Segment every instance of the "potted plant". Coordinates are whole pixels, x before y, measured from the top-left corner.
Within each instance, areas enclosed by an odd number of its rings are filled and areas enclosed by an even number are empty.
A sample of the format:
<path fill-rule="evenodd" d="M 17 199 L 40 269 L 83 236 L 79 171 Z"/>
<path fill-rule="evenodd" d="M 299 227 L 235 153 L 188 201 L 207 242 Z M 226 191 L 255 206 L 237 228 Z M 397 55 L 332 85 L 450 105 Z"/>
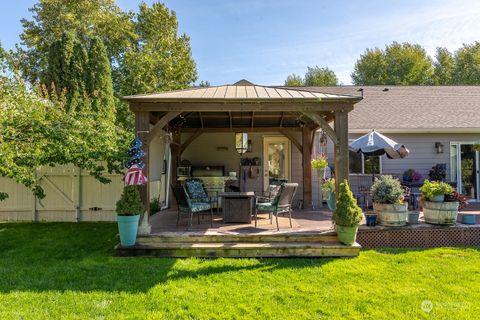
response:
<path fill-rule="evenodd" d="M 335 210 L 333 213 L 333 220 L 339 241 L 346 245 L 351 245 L 355 242 L 358 229 L 358 227 L 362 219 L 362 211 L 358 205 L 349 187 L 347 180 L 340 184 L 339 192 Z"/>
<path fill-rule="evenodd" d="M 422 198 L 423 214 L 426 222 L 431 224 L 452 225 L 456 223 L 458 213 L 459 201 L 456 199 L 451 197 L 454 193 L 453 187 L 446 183 L 442 182 L 425 180 L 420 190 L 422 193 Z M 444 201 L 446 199 L 449 201 Z"/>
<path fill-rule="evenodd" d="M 316 169 L 320 178 L 324 178 L 325 176 L 325 169 L 327 168 L 328 164 L 327 158 L 325 154 L 323 153 L 322 153 L 315 159 L 311 160 L 311 167 L 312 169 Z"/>
<path fill-rule="evenodd" d="M 404 226 L 406 223 L 408 209 L 407 204 L 403 202 L 404 196 L 404 191 L 398 179 L 396 179 L 389 175 L 386 175 L 376 179 L 371 189 L 374 209 L 378 216 L 378 223 L 384 226 Z"/>
<path fill-rule="evenodd" d="M 140 194 L 137 186 L 125 186 L 122 193 L 121 198 L 117 201 L 116 205 L 117 219 L 120 236 L 120 242 L 123 247 L 135 245 L 138 228 L 138 225 L 140 214 L 144 212 L 144 207 L 140 197 Z"/>
<path fill-rule="evenodd" d="M 323 181 L 322 186 L 323 196 L 326 201 L 328 206 L 331 211 L 335 210 L 335 180 L 334 178 L 330 178 Z"/>

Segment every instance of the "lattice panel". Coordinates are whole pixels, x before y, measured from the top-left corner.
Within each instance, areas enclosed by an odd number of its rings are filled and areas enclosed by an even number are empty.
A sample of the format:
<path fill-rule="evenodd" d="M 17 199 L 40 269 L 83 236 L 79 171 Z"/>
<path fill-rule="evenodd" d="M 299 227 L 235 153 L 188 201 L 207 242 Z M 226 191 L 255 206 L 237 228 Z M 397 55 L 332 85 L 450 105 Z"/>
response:
<path fill-rule="evenodd" d="M 480 228 L 460 228 L 450 227 L 447 228 L 404 229 L 359 230 L 357 237 L 357 242 L 364 248 L 392 247 L 399 248 L 413 248 L 418 247 L 423 248 L 453 246 L 451 247 L 466 246 L 480 246 Z"/>

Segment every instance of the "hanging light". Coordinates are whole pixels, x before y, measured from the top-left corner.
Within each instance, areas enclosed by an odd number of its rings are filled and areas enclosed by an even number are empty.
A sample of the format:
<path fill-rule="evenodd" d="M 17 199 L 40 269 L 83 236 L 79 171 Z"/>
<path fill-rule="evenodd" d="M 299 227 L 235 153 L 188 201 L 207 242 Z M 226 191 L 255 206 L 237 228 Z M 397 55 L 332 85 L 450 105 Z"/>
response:
<path fill-rule="evenodd" d="M 236 151 L 240 154 L 244 154 L 248 149 L 248 133 L 244 132 L 236 132 L 235 135 L 235 145 Z"/>
<path fill-rule="evenodd" d="M 326 133 L 322 130 L 319 142 L 321 147 L 323 147 L 327 146 L 327 138 Z"/>

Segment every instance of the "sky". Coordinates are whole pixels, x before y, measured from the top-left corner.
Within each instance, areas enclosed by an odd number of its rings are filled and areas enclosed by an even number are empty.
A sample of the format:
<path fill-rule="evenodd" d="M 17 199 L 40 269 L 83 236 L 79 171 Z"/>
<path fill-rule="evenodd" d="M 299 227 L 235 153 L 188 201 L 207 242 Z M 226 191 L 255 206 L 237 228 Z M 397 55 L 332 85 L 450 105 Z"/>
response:
<path fill-rule="evenodd" d="M 190 36 L 193 57 L 197 65 L 199 80 L 207 80 L 213 85 L 227 84 L 246 79 L 256 84 L 271 85 L 281 85 L 289 74 L 295 73 L 303 76 L 308 66 L 328 67 L 334 71 L 342 84 L 351 84 L 350 76 L 356 61 L 367 48 L 383 48 L 394 41 L 418 43 L 424 47 L 432 58 L 438 46 L 454 51 L 464 44 L 480 41 L 480 0 L 467 1 L 435 0 L 370 1 L 350 0 L 341 1 L 301 0 L 166 0 L 165 5 L 176 12 L 179 23 L 179 32 Z M 20 41 L 19 36 L 22 30 L 20 19 L 32 17 L 28 9 L 37 1 L 29 0 L 0 0 L 0 41 L 4 47 L 10 49 Z M 140 0 L 117 0 L 118 5 L 125 10 L 137 10 Z"/>

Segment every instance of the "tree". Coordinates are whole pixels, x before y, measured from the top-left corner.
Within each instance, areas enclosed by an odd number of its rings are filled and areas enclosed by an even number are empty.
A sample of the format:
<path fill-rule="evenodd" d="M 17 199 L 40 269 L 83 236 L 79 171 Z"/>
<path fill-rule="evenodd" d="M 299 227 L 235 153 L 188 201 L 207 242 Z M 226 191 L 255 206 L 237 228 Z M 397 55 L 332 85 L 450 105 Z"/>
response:
<path fill-rule="evenodd" d="M 357 85 L 370 85 L 381 84 L 385 82 L 385 61 L 384 52 L 377 48 L 372 49 L 367 49 L 365 53 L 360 56 L 355 65 L 353 73 L 351 75 L 353 83 Z"/>
<path fill-rule="evenodd" d="M 101 112 L 106 115 L 114 115 L 115 112 L 114 107 L 114 99 L 110 63 L 107 54 L 107 52 L 102 40 L 98 37 L 94 37 L 91 42 L 88 52 L 88 61 L 86 69 L 86 91 L 92 102 L 92 108 L 94 111 Z"/>
<path fill-rule="evenodd" d="M 203 80 L 199 83 L 199 87 L 210 87 L 211 85 L 209 81 L 205 81 Z"/>
<path fill-rule="evenodd" d="M 472 44 L 464 44 L 462 48 L 458 49 L 455 53 L 455 57 L 454 80 L 455 84 L 460 84 L 469 85 L 480 84 L 480 42 L 477 41 Z"/>
<path fill-rule="evenodd" d="M 111 181 L 102 175 L 105 171 L 112 172 L 121 172 L 122 164 L 124 160 L 123 151 L 129 137 L 122 129 L 117 127 L 114 122 L 106 118 L 102 118 L 91 109 L 91 102 L 88 98 L 73 100 L 71 108 L 67 108 L 67 99 L 65 95 L 59 95 L 54 91 L 48 91 L 45 86 L 32 90 L 30 85 L 24 82 L 11 65 L 11 59 L 3 54 L 0 63 L 3 72 L 13 73 L 12 77 L 0 76 L 0 163 L 0 175 L 10 178 L 27 187 L 39 198 L 43 198 L 45 194 L 35 174 L 36 169 L 41 166 L 53 166 L 59 164 L 72 164 L 83 169 L 87 170 L 101 182 L 106 183 Z M 0 198 L 4 198 L 6 193 L 2 192 Z"/>
<path fill-rule="evenodd" d="M 433 83 L 436 85 L 449 85 L 454 83 L 454 79 L 455 63 L 453 55 L 445 48 L 437 47 L 436 54 L 434 64 Z"/>
<path fill-rule="evenodd" d="M 109 59 L 115 63 L 137 37 L 134 31 L 134 25 L 131 19 L 132 14 L 124 12 L 116 5 L 114 0 L 40 0 L 30 10 L 32 14 L 32 20 L 22 19 L 23 31 L 20 37 L 23 47 L 18 47 L 17 58 L 21 64 L 24 76 L 32 82 L 38 80 L 46 65 L 46 58 L 51 44 L 61 37 L 65 31 L 70 31 L 83 43 L 93 36 L 100 36 L 105 43 Z"/>
<path fill-rule="evenodd" d="M 287 77 L 284 83 L 285 86 L 295 87 L 296 86 L 303 86 L 304 84 L 304 82 L 301 76 L 294 73 L 288 76 Z"/>
<path fill-rule="evenodd" d="M 383 51 L 377 48 L 373 49 L 367 49 L 365 54 L 361 55 L 355 64 L 354 71 L 351 75 L 354 84 L 359 85 L 373 85 L 377 84 L 398 85 L 418 85 L 431 84 L 432 80 L 433 72 L 432 60 L 427 55 L 425 50 L 419 44 L 402 43 L 394 42 Z"/>
<path fill-rule="evenodd" d="M 175 13 L 171 11 L 163 4 L 155 3 L 150 7 L 142 2 L 137 15 L 135 23 L 138 40 L 133 47 L 127 50 L 120 66 L 121 77 L 120 90 L 121 94 L 134 94 L 150 92 L 154 92 L 177 89 L 181 89 L 193 84 L 197 77 L 196 65 L 192 58 L 189 39 L 185 34 L 178 36 L 178 23 Z"/>
<path fill-rule="evenodd" d="M 334 86 L 338 84 L 338 79 L 333 71 L 326 67 L 321 68 L 317 66 L 313 67 L 315 68 L 307 67 L 307 71 L 305 75 L 304 82 L 304 86 Z"/>

